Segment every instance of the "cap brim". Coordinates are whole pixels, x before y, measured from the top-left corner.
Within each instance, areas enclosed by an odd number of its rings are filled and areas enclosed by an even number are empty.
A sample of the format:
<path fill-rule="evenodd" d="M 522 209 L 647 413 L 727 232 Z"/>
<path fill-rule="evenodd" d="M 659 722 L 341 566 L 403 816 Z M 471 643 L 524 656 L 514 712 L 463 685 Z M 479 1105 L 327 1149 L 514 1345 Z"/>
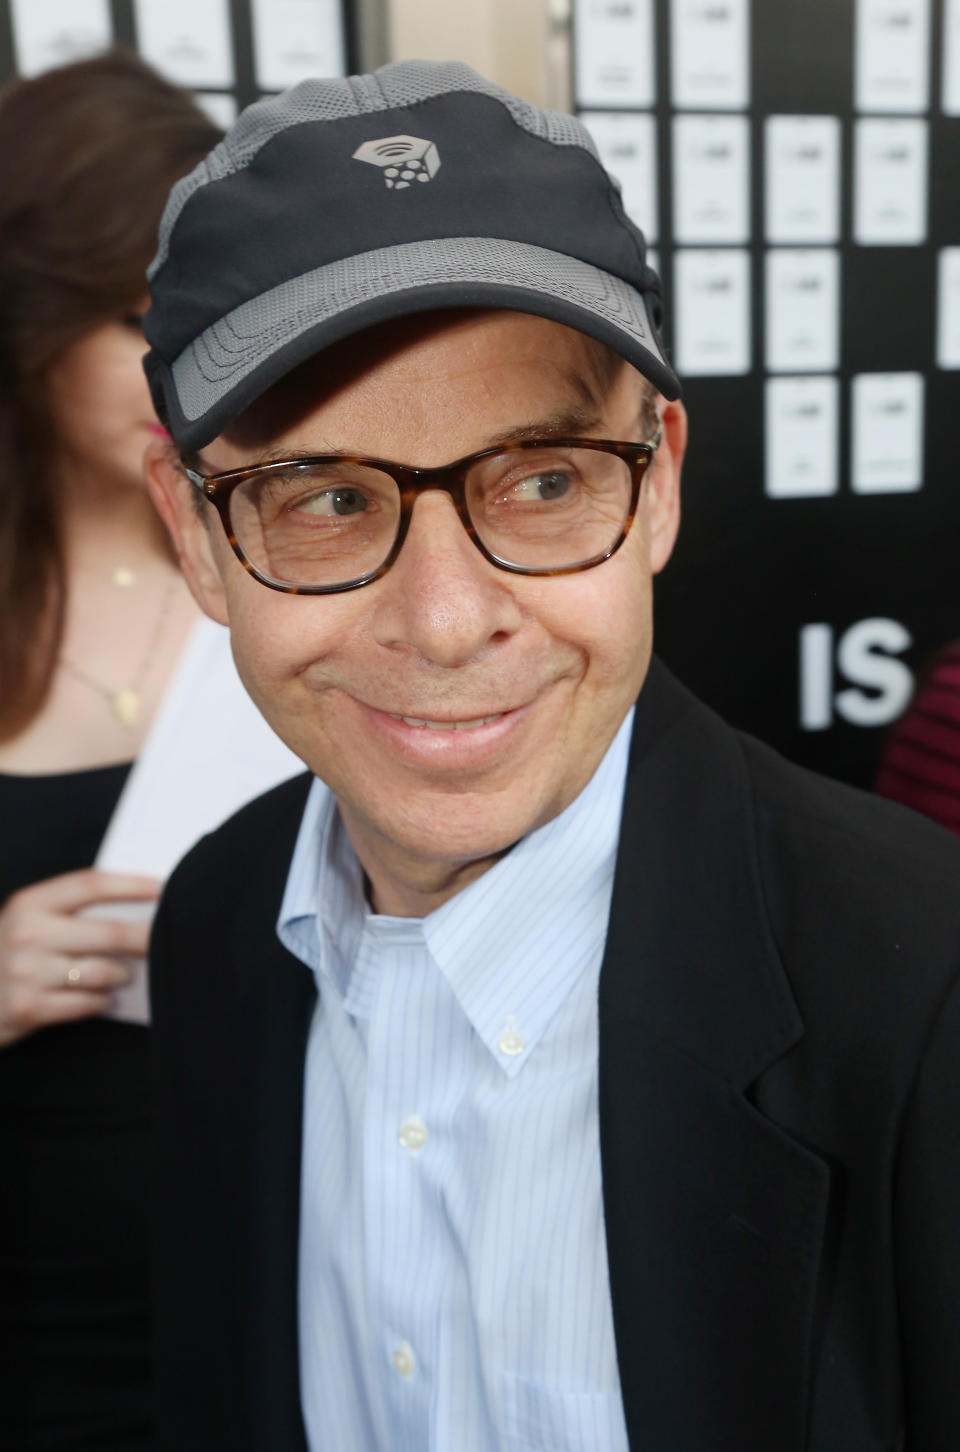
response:
<path fill-rule="evenodd" d="M 680 384 L 664 358 L 641 292 L 620 278 L 559 252 L 501 239 L 453 237 L 380 249 L 332 263 L 290 280 L 237 308 L 202 333 L 170 366 L 154 353 L 147 360 L 153 384 L 162 386 L 169 428 L 180 449 L 191 451 L 204 447 L 275 382 L 302 362 L 336 342 L 380 322 L 428 310 L 463 307 L 493 307 L 539 315 L 574 328 L 609 345 L 648 378 L 670 400 L 680 395 Z"/>

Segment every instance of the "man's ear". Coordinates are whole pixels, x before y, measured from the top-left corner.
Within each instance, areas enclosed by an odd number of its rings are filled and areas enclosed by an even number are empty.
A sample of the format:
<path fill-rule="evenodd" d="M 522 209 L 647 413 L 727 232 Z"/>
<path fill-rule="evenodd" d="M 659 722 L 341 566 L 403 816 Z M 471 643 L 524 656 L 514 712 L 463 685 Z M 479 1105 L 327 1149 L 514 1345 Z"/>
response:
<path fill-rule="evenodd" d="M 657 408 L 661 420 L 662 438 L 659 449 L 644 479 L 643 488 L 646 498 L 647 521 L 651 568 L 656 574 L 667 564 L 673 549 L 680 523 L 681 505 L 680 485 L 682 465 L 687 443 L 688 424 L 686 411 L 681 401 L 670 402 L 658 395 Z"/>
<path fill-rule="evenodd" d="M 199 510 L 194 498 L 195 488 L 186 477 L 170 443 L 157 440 L 149 444 L 144 455 L 143 466 L 149 491 L 155 506 L 170 534 L 186 581 L 200 608 L 217 623 L 228 624 L 224 588 L 209 530 L 211 506 L 204 502 Z"/>

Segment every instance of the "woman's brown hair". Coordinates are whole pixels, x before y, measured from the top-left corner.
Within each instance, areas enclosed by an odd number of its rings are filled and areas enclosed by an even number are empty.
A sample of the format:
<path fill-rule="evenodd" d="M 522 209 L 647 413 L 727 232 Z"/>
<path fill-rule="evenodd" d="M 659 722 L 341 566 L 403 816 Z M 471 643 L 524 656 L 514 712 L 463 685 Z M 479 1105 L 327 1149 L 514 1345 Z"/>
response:
<path fill-rule="evenodd" d="M 157 226 L 169 189 L 214 146 L 222 134 L 185 92 L 164 80 L 133 53 L 115 50 L 96 58 L 64 66 L 28 80 L 14 80 L 0 92 L 0 741 L 14 737 L 34 718 L 46 698 L 58 656 L 65 609 L 65 583 L 53 467 L 56 445 L 48 416 L 46 382 L 50 365 L 68 346 L 99 325 L 135 311 L 146 290 L 145 272 L 155 250 Z"/>

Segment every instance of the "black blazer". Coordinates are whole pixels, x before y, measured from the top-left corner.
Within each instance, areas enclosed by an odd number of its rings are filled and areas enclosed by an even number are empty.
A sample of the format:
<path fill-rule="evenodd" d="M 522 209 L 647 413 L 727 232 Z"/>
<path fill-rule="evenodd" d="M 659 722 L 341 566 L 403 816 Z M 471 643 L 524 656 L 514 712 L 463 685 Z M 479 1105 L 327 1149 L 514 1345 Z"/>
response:
<path fill-rule="evenodd" d="M 600 1119 L 605 1216 L 618 1360 L 631 1447 L 642 1452 L 952 1452 L 960 1445 L 960 842 L 912 814 L 810 775 L 728 728 L 655 664 L 638 704 L 600 997 Z M 172 878 L 157 919 L 153 968 L 158 1144 L 156 1269 L 159 1452 L 305 1452 L 298 1383 L 296 1293 L 303 1054 L 316 995 L 311 974 L 276 940 L 275 923 L 309 778 L 302 777 L 259 799 L 192 852 Z"/>

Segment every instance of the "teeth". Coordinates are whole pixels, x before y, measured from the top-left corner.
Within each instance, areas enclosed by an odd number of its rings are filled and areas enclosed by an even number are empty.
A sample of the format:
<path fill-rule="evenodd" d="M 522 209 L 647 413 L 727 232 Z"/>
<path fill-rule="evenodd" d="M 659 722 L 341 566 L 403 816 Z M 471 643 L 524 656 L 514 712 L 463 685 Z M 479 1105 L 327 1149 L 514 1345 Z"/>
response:
<path fill-rule="evenodd" d="M 409 717 L 391 713 L 392 719 L 399 720 L 412 727 L 424 727 L 432 730 L 445 731 L 462 731 L 471 730 L 500 719 L 504 712 L 464 721 L 434 721 Z"/>

